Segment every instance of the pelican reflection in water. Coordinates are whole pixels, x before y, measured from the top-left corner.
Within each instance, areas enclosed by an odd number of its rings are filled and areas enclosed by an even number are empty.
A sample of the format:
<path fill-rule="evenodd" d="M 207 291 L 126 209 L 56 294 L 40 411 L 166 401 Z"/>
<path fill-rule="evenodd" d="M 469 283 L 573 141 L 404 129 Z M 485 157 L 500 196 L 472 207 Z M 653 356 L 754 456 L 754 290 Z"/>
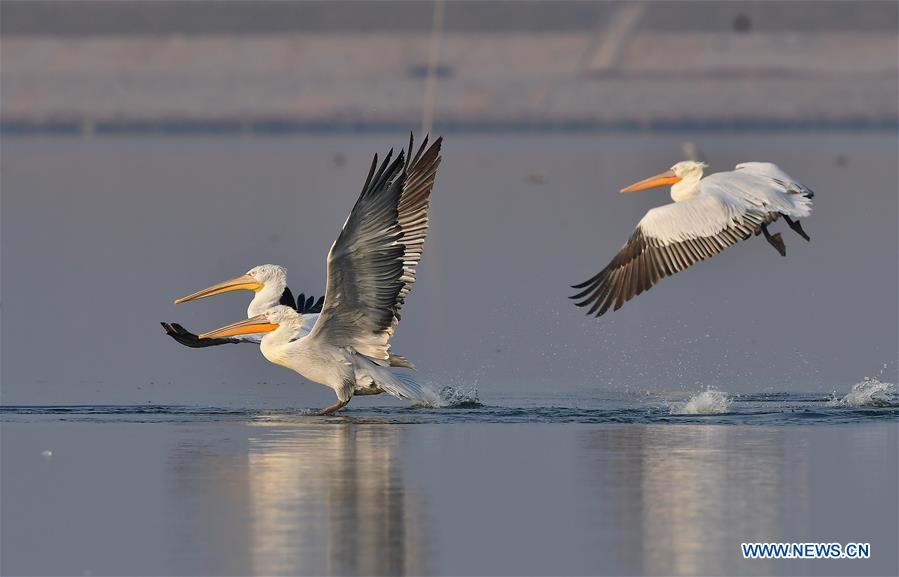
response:
<path fill-rule="evenodd" d="M 402 453 L 407 432 L 401 427 L 361 426 L 341 423 L 330 426 L 300 425 L 279 426 L 266 423 L 248 426 L 243 432 L 248 436 L 246 449 L 223 451 L 219 442 L 198 446 L 195 441 L 181 445 L 171 462 L 177 483 L 179 511 L 189 513 L 187 524 L 182 518 L 171 530 L 172 557 L 189 557 L 206 571 L 223 574 L 283 575 L 369 574 L 374 575 L 423 575 L 431 572 L 426 564 L 427 532 L 423 490 L 407 486 Z M 210 541 L 216 546 L 202 546 Z"/>
<path fill-rule="evenodd" d="M 624 572 L 682 575 L 742 574 L 746 568 L 734 553 L 733 542 L 735 532 L 747 541 L 787 539 L 791 522 L 806 531 L 803 519 L 808 515 L 808 502 L 797 494 L 794 505 L 797 518 L 787 521 L 778 502 L 784 488 L 790 486 L 786 465 L 790 460 L 783 433 L 776 430 L 766 432 L 747 443 L 747 433 L 736 428 L 706 425 L 673 428 L 667 425 L 651 425 L 628 428 L 602 428 L 587 432 L 582 436 L 582 454 L 602 457 L 583 461 L 587 464 L 581 471 L 591 479 L 577 485 L 596 488 L 582 499 L 586 504 L 583 514 L 591 517 L 601 515 L 616 531 L 601 536 L 613 540 L 617 559 L 604 560 Z M 773 561 L 753 560 L 753 567 L 761 568 L 761 573 L 775 573 Z M 793 475 L 808 475 L 807 463 L 798 457 Z"/>

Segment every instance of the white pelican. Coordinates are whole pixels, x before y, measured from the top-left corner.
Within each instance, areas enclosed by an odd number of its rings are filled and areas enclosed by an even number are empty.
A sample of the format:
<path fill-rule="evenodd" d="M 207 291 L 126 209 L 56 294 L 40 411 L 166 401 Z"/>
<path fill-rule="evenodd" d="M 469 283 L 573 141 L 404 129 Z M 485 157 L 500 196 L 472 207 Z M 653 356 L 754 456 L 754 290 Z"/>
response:
<path fill-rule="evenodd" d="M 175 299 L 173 304 L 178 304 L 238 290 L 247 290 L 255 292 L 253 298 L 248 306 L 247 313 L 248 317 L 257 315 L 279 304 L 295 307 L 290 290 L 287 286 L 287 273 L 284 267 L 272 264 L 257 265 L 242 275 L 216 284 L 181 298 Z"/>
<path fill-rule="evenodd" d="M 175 304 L 192 301 L 227 292 L 242 290 L 249 290 L 255 292 L 247 310 L 247 317 L 253 317 L 279 304 L 293 307 L 308 320 L 304 326 L 306 333 L 311 329 L 322 307 L 323 296 L 316 301 L 314 297 L 306 298 L 302 292 L 295 301 L 288 285 L 286 269 L 280 265 L 267 264 L 254 267 L 242 275 L 211 286 L 184 297 L 174 300 Z M 261 335 L 246 335 L 225 339 L 201 339 L 196 335 L 185 329 L 179 324 L 162 322 L 165 332 L 179 343 L 192 348 L 200 348 L 224 344 L 245 342 L 258 344 L 261 340 Z"/>
<path fill-rule="evenodd" d="M 303 321 L 295 337 L 305 336 L 313 327 L 323 306 L 324 297 L 320 297 L 317 301 L 311 296 L 307 299 L 302 292 L 295 302 L 292 293 L 287 285 L 287 270 L 282 266 L 273 264 L 257 265 L 242 275 L 216 284 L 181 298 L 173 300 L 174 305 L 228 292 L 243 290 L 253 291 L 254 295 L 247 309 L 247 318 L 256 316 L 280 304 L 291 307 L 303 316 Z M 202 348 L 233 343 L 250 343 L 259 344 L 262 338 L 262 334 L 245 334 L 229 338 L 203 339 L 183 328 L 179 323 L 162 323 L 165 333 L 181 344 L 193 348 Z M 390 366 L 410 368 L 416 368 L 409 361 L 400 355 L 391 354 L 389 360 Z"/>
<path fill-rule="evenodd" d="M 782 216 L 792 229 L 805 239 L 810 240 L 797 220 L 811 214 L 813 192 L 772 163 L 750 162 L 739 164 L 734 171 L 717 173 L 702 178 L 705 162 L 683 161 L 672 166 L 670 170 L 623 188 L 620 192 L 633 192 L 670 184 L 673 203 L 652 209 L 642 218 L 628 241 L 608 265 L 589 280 L 572 287 L 582 291 L 571 297 L 579 307 L 590 307 L 586 313 L 599 317 L 611 307 L 616 310 L 633 297 L 651 288 L 662 278 L 672 275 L 737 243 L 761 232 L 781 255 L 785 256 L 785 247 L 780 232 L 771 236 L 766 226 Z"/>
<path fill-rule="evenodd" d="M 391 162 L 392 150 L 379 167 L 376 154 L 361 194 L 327 255 L 328 278 L 323 308 L 310 333 L 298 338 L 297 334 L 304 323 L 304 317 L 288 306 L 275 306 L 258 315 L 200 335 L 200 339 L 264 333 L 260 349 L 267 360 L 291 369 L 309 380 L 328 386 L 335 391 L 338 401 L 319 414 L 331 414 L 345 406 L 355 394 L 374 394 L 385 392 L 404 399 L 421 400 L 426 392 L 408 377 L 400 377 L 386 368 L 390 362 L 389 341 L 400 319 L 399 311 L 415 279 L 415 267 L 420 260 L 428 226 L 429 199 L 440 160 L 441 137 L 426 151 L 427 137 L 413 159 L 411 138 L 408 163 L 402 152 Z"/>

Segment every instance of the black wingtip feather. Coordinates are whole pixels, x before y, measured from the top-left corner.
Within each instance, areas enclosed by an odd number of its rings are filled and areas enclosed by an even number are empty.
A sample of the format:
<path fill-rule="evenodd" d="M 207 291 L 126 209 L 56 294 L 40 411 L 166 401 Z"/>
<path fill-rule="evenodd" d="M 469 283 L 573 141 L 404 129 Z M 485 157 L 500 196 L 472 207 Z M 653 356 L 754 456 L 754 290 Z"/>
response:
<path fill-rule="evenodd" d="M 582 289 L 591 285 L 595 284 L 595 282 L 602 273 L 600 272 L 583 282 L 575 285 L 570 286 L 573 289 Z"/>
<path fill-rule="evenodd" d="M 407 172 L 413 157 L 414 132 L 410 131 L 408 152 L 407 155 L 406 162 L 404 166 L 404 172 Z"/>
<path fill-rule="evenodd" d="M 296 310 L 296 303 L 293 297 L 291 290 L 286 285 L 279 300 L 280 305 L 288 306 Z"/>
<path fill-rule="evenodd" d="M 378 156 L 375 152 L 371 165 L 370 170 L 366 179 L 365 183 L 363 187 L 363 192 L 368 189 L 370 185 L 376 169 L 378 164 Z"/>

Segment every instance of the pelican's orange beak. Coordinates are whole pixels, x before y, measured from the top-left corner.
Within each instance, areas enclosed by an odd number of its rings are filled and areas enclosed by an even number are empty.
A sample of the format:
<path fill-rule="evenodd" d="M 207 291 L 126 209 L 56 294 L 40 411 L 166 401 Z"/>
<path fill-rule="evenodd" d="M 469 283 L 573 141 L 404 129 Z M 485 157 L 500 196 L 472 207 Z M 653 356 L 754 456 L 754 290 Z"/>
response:
<path fill-rule="evenodd" d="M 676 175 L 672 169 L 664 172 L 640 181 L 621 189 L 620 192 L 623 193 L 634 192 L 667 185 L 672 185 L 682 180 Z"/>
<path fill-rule="evenodd" d="M 257 291 L 263 288 L 264 284 L 259 282 L 250 275 L 246 274 L 211 286 L 184 297 L 174 300 L 174 304 L 178 304 L 227 292 L 241 290 L 246 290 Z"/>
<path fill-rule="evenodd" d="M 218 329 L 213 330 L 199 335 L 199 339 L 218 338 L 240 335 L 265 333 L 273 331 L 277 329 L 279 325 L 275 323 L 270 323 L 264 314 L 263 314 L 227 325 Z"/>

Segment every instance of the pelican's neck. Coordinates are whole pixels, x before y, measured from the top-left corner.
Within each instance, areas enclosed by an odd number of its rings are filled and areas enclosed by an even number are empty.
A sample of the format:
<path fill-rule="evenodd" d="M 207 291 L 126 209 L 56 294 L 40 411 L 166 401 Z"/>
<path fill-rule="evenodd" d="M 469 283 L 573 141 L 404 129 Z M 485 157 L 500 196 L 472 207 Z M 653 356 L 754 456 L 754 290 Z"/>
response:
<path fill-rule="evenodd" d="M 247 318 L 251 318 L 267 311 L 280 303 L 280 299 L 286 284 L 279 282 L 273 282 L 269 281 L 264 284 L 262 288 L 255 292 L 247 310 Z"/>
<path fill-rule="evenodd" d="M 686 175 L 678 182 L 672 185 L 670 194 L 673 201 L 677 202 L 686 200 L 695 196 L 699 191 L 698 185 L 702 175 L 702 171 L 691 172 Z"/>
<path fill-rule="evenodd" d="M 302 316 L 300 316 L 294 321 L 280 323 L 277 329 L 264 335 L 261 340 L 260 349 L 264 357 L 271 362 L 283 366 L 293 369 L 290 361 L 292 356 L 291 353 L 296 341 L 291 340 L 296 337 L 302 322 Z"/>
<path fill-rule="evenodd" d="M 292 322 L 285 323 L 279 323 L 278 328 L 265 334 L 262 339 L 262 343 L 266 343 L 270 345 L 275 345 L 284 344 L 290 341 L 296 333 L 299 325 Z"/>

